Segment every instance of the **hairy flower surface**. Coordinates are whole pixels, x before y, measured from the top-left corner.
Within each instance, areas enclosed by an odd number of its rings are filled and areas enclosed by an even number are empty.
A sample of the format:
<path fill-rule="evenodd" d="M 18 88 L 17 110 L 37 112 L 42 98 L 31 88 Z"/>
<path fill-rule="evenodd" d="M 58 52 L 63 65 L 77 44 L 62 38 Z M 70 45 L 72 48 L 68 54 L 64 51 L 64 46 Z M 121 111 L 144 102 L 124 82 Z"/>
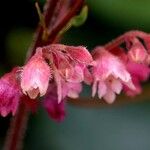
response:
<path fill-rule="evenodd" d="M 142 82 L 148 80 L 150 74 L 150 70 L 149 66 L 145 65 L 146 64 L 141 64 L 133 62 L 128 61 L 130 62 L 127 63 L 127 69 L 128 71 L 131 75 L 135 89 L 133 90 L 134 89 L 130 89 L 126 86 L 124 87 L 125 93 L 129 96 L 134 96 L 141 93 L 142 92 L 141 83 Z"/>
<path fill-rule="evenodd" d="M 22 74 L 21 77 L 21 87 L 24 94 L 28 94 L 28 95 L 31 99 L 35 99 L 38 95 L 39 93 L 41 97 L 42 96 L 45 95 L 46 92 L 48 87 L 50 76 L 51 78 L 51 70 L 49 65 L 47 64 L 42 55 L 42 49 L 40 48 L 38 48 L 35 55 L 33 56 L 23 68 Z"/>
<path fill-rule="evenodd" d="M 115 100 L 116 95 L 114 94 L 119 94 L 121 91 L 123 87 L 123 84 L 127 85 L 129 88 L 134 89 L 134 86 L 131 80 L 131 77 L 129 73 L 126 69 L 124 64 L 118 58 L 107 51 L 104 48 L 100 47 L 95 48 L 92 53 L 93 55 L 94 63 L 93 61 L 92 74 L 94 79 L 93 83 L 92 92 L 92 96 L 95 96 L 97 89 L 98 91 L 98 97 L 101 98 L 103 97 L 106 102 L 111 103 Z"/>
<path fill-rule="evenodd" d="M 59 75 L 57 71 L 56 70 L 54 74 L 57 87 L 57 91 L 58 101 L 59 104 L 66 96 L 73 98 L 78 98 L 79 94 L 82 90 L 82 86 L 79 80 L 79 82 L 71 82 L 67 81 L 60 77 L 60 73 Z"/>
<path fill-rule="evenodd" d="M 142 43 L 139 42 L 139 40 L 135 39 L 132 41 L 132 45 L 128 52 L 128 56 L 130 60 L 131 61 L 139 63 L 147 63 L 148 53 L 142 44 Z"/>
<path fill-rule="evenodd" d="M 63 97 L 67 97 L 65 96 L 72 98 L 78 98 L 81 91 L 82 91 L 82 87 L 81 83 L 77 83 L 67 82 L 63 82 L 65 83 L 62 82 L 63 95 Z"/>
<path fill-rule="evenodd" d="M 17 80 L 17 72 L 16 74 L 17 68 L 14 68 L 11 72 L 6 74 L 0 78 L 0 114 L 4 117 L 8 115 L 10 113 L 12 113 L 12 115 L 16 115 L 15 114 L 17 110 L 20 98 L 22 94 L 21 95 L 21 90 L 19 84 Z"/>
<path fill-rule="evenodd" d="M 71 88 L 72 87 L 74 87 L 74 85 L 80 85 L 81 82 L 84 81 L 88 83 L 91 82 L 91 77 L 89 72 L 88 71 L 87 67 L 92 61 L 93 60 L 91 55 L 85 47 L 80 46 L 74 47 L 76 46 L 68 46 L 60 44 L 53 44 L 46 47 L 43 47 L 43 51 L 45 58 L 47 58 L 51 64 L 51 66 L 53 70 L 54 81 L 56 82 L 57 88 L 58 101 L 60 102 L 63 98 L 64 90 L 64 84 L 66 89 L 65 91 L 67 91 L 66 95 L 72 95 L 68 93 L 71 93 L 71 90 L 73 94 L 73 90 Z M 74 88 L 74 95 L 79 95 L 76 93 L 79 93 L 77 89 L 76 91 Z M 70 90 L 69 89 L 70 86 Z"/>
<path fill-rule="evenodd" d="M 62 81 L 61 84 L 61 89 L 62 94 L 61 101 L 58 100 L 59 96 L 57 95 L 57 91 L 56 93 L 58 87 L 57 87 L 55 83 L 53 83 L 49 84 L 49 86 L 48 91 L 44 97 L 43 104 L 44 107 L 48 113 L 51 118 L 57 121 L 61 121 L 64 120 L 65 114 L 66 114 L 65 109 L 65 102 L 67 98 L 67 97 L 74 98 L 78 98 L 79 96 L 80 91 L 81 93 L 82 87 L 81 83 L 73 83 Z"/>
<path fill-rule="evenodd" d="M 123 38 L 126 40 L 121 41 L 114 47 L 110 50 L 112 53 L 120 58 L 126 67 L 127 71 L 130 73 L 131 77 L 132 80 L 135 87 L 134 89 L 129 88 L 128 86 L 124 85 L 124 88 L 123 88 L 125 92 L 128 96 L 134 96 L 141 93 L 142 91 L 141 82 L 148 80 L 150 72 L 149 63 L 150 65 L 150 53 L 149 48 L 150 36 L 144 33 L 139 33 L 139 38 L 138 36 L 134 36 L 134 32 L 133 31 L 133 35 L 128 36 L 126 33 L 126 36 Z M 124 47 L 120 47 L 122 43 L 126 43 Z"/>

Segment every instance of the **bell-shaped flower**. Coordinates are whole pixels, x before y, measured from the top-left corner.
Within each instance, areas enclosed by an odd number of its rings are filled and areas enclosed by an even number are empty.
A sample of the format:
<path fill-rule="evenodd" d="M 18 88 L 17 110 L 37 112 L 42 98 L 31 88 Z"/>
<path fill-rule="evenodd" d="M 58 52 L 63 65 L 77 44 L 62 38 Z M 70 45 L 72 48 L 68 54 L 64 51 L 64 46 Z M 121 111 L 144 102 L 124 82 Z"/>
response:
<path fill-rule="evenodd" d="M 42 48 L 37 48 L 35 55 L 31 58 L 23 68 L 23 69 L 21 77 L 21 87 L 24 94 L 28 94 L 28 95 L 31 99 L 35 99 L 38 95 L 39 93 L 41 97 L 42 96 L 45 95 L 46 92 L 48 87 L 50 76 L 51 78 L 51 71 L 50 67 L 47 63 L 43 57 L 42 50 Z"/>
<path fill-rule="evenodd" d="M 63 81 L 65 82 L 62 82 L 63 95 L 64 99 L 66 97 L 74 98 L 78 98 L 80 93 L 82 90 L 82 84 L 81 83 L 77 83 L 67 82 Z"/>
<path fill-rule="evenodd" d="M 78 98 L 80 93 L 82 89 L 82 87 L 81 83 L 74 83 L 63 81 L 61 79 L 60 87 L 54 83 L 49 84 L 48 90 L 45 96 L 44 97 L 43 105 L 46 110 L 51 118 L 57 121 L 62 121 L 64 118 L 66 113 L 65 110 L 65 102 L 67 98 L 67 97 L 74 98 Z M 60 101 L 59 99 L 60 97 Z"/>
<path fill-rule="evenodd" d="M 84 71 L 83 73 L 84 67 L 83 69 L 82 65 L 78 65 L 80 64 L 76 65 L 75 66 L 70 68 L 66 68 L 65 73 L 65 77 L 67 81 L 72 82 L 76 82 L 74 83 L 81 82 L 84 80 Z"/>
<path fill-rule="evenodd" d="M 83 82 L 84 77 L 83 77 L 87 66 L 90 65 L 90 64 L 93 60 L 91 55 L 85 47 L 81 46 L 68 46 L 60 44 L 51 44 L 51 45 L 44 47 L 43 48 L 44 55 L 55 67 L 61 74 L 61 75 L 66 76 L 67 79 L 69 75 L 69 79 L 71 79 L 71 77 L 75 78 L 73 79 L 75 82 L 76 78 L 78 80 L 82 80 Z"/>
<path fill-rule="evenodd" d="M 130 96 L 134 96 L 141 93 L 142 92 L 141 83 L 142 82 L 148 80 L 148 79 L 150 75 L 150 70 L 149 66 L 145 65 L 146 64 L 141 64 L 129 61 L 126 65 L 128 67 L 126 67 L 128 71 L 131 75 L 133 83 L 135 87 L 135 89 L 131 89 L 126 86 L 124 86 L 124 90 L 127 95 Z"/>
<path fill-rule="evenodd" d="M 69 54 L 71 58 L 81 63 L 89 65 L 93 60 L 91 55 L 85 47 L 81 46 L 66 46 L 66 48 L 65 49 L 68 54 Z"/>
<path fill-rule="evenodd" d="M 125 66 L 118 57 L 115 56 L 101 47 L 97 47 L 97 48 L 93 50 L 92 55 L 93 53 L 93 60 L 94 58 L 93 66 L 91 70 L 92 71 L 93 79 L 92 96 L 96 96 L 95 95 L 98 90 L 98 97 L 101 98 L 103 97 L 106 102 L 111 103 L 115 100 L 116 94 L 119 94 L 121 91 L 123 87 L 123 84 L 127 85 L 129 88 L 134 89 L 134 86 L 131 80 L 131 77 Z"/>
<path fill-rule="evenodd" d="M 65 109 L 65 98 L 62 99 L 60 103 L 58 103 L 58 98 L 56 90 L 57 92 L 57 88 L 55 84 L 50 84 L 47 92 L 45 96 L 44 95 L 43 106 L 45 108 L 47 112 L 50 117 L 50 118 L 54 119 L 54 120 L 59 122 L 64 120 L 65 114 L 66 114 Z"/>
<path fill-rule="evenodd" d="M 148 52 L 146 50 L 142 44 L 142 43 L 139 42 L 139 40 L 135 39 L 131 42 L 133 42 L 131 47 L 128 52 L 128 56 L 130 60 L 131 61 L 139 63 L 147 63 Z"/>
<path fill-rule="evenodd" d="M 57 61 L 59 61 L 60 58 L 62 58 L 64 59 L 65 56 L 65 59 L 68 59 L 68 61 L 71 59 L 78 62 L 85 64 L 90 64 L 92 61 L 93 60 L 91 55 L 87 49 L 83 46 L 69 46 L 61 44 L 53 44 L 49 45 L 45 47 L 43 47 L 43 50 L 49 59 L 51 59 L 51 57 L 49 57 L 49 54 L 52 53 L 56 56 L 53 56 L 56 58 L 53 58 Z"/>
<path fill-rule="evenodd" d="M 12 113 L 12 115 L 16 115 L 15 114 L 17 110 L 20 98 L 22 95 L 22 93 L 18 82 L 17 75 L 18 77 L 17 72 L 18 68 L 14 68 L 11 72 L 6 74 L 0 78 L 0 114 L 4 117 L 8 115 L 10 113 Z"/>
<path fill-rule="evenodd" d="M 59 103 L 67 96 L 72 98 L 76 98 L 80 95 L 79 94 L 82 90 L 82 86 L 80 82 L 70 82 L 63 79 L 60 75 L 58 71 L 59 70 L 55 70 L 54 74 L 55 82 L 57 86 L 57 90 L 58 102 Z"/>
<path fill-rule="evenodd" d="M 75 84 L 79 84 L 84 81 L 89 84 L 91 82 L 92 78 L 90 73 L 87 68 L 91 63 L 93 60 L 91 55 L 85 47 L 81 46 L 76 46 L 78 47 L 72 46 L 68 46 L 60 44 L 53 44 L 45 47 L 43 47 L 43 51 L 45 58 L 47 58 L 51 63 L 52 69 L 53 67 L 53 72 L 54 80 L 57 86 L 57 91 L 58 99 L 59 103 L 62 99 L 63 97 L 63 91 L 64 89 L 62 84 L 68 84 L 68 83 L 73 85 L 75 82 Z M 68 94 L 70 91 L 69 92 L 67 87 Z"/>

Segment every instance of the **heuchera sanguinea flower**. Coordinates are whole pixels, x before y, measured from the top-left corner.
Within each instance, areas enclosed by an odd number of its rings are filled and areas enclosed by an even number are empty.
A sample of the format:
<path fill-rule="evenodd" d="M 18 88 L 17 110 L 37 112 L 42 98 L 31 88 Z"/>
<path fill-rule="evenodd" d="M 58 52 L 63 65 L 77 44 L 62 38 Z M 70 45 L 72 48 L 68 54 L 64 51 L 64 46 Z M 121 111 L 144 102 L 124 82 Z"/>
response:
<path fill-rule="evenodd" d="M 78 98 L 80 93 L 82 90 L 82 84 L 80 83 L 64 82 L 62 82 L 63 96 L 63 97 L 67 97 L 65 96 L 72 98 Z"/>
<path fill-rule="evenodd" d="M 6 73 L 5 75 L 0 78 L 0 112 L 1 116 L 5 117 L 6 116 L 10 113 L 12 113 L 12 115 L 16 115 L 15 114 L 17 110 L 20 98 L 22 95 L 19 83 L 17 78 L 18 74 L 17 76 L 17 70 L 20 68 L 14 68 L 10 73 Z"/>
<path fill-rule="evenodd" d="M 44 95 L 43 105 L 46 110 L 47 111 L 49 116 L 53 119 L 57 121 L 63 121 L 66 113 L 65 110 L 65 104 L 67 100 L 67 97 L 74 98 L 78 98 L 79 96 L 80 91 L 81 93 L 82 88 L 81 83 L 73 83 L 62 81 L 61 87 L 62 91 L 60 92 L 62 92 L 62 96 L 61 101 L 58 101 L 57 88 L 56 84 L 54 83 L 49 84 L 48 90 L 45 96 Z"/>
<path fill-rule="evenodd" d="M 26 65 L 21 68 L 16 68 L 11 72 L 3 76 L 0 80 L 0 112 L 2 116 L 6 116 L 10 111 L 14 115 L 17 109 L 20 98 L 21 96 L 26 105 L 35 111 L 38 103 L 34 102 L 34 101 L 30 103 L 31 99 L 35 99 L 39 95 L 44 96 L 43 105 L 47 111 L 50 117 L 57 121 L 63 121 L 65 114 L 65 102 L 67 97 L 74 98 L 78 98 L 80 93 L 82 90 L 82 81 L 90 85 L 92 82 L 92 96 L 94 97 L 97 91 L 99 99 L 103 98 L 106 102 L 110 103 L 114 102 L 116 95 L 120 93 L 123 89 L 128 96 L 133 96 L 141 92 L 141 87 L 140 82 L 148 79 L 150 73 L 149 64 L 149 53 L 147 50 L 137 38 L 130 38 L 126 45 L 127 51 L 126 53 L 123 47 L 119 47 L 119 45 L 108 51 L 105 47 L 98 47 L 93 50 L 91 55 L 85 47 L 81 46 L 69 46 L 61 44 L 54 44 L 43 47 L 36 48 L 36 52 L 27 63 Z"/>
<path fill-rule="evenodd" d="M 50 84 L 47 92 L 43 100 L 43 106 L 46 110 L 48 114 L 50 117 L 50 118 L 54 119 L 54 120 L 59 122 L 64 120 L 65 114 L 66 114 L 65 109 L 65 98 L 62 99 L 60 103 L 58 103 L 58 99 L 57 92 L 56 93 L 57 88 L 55 84 L 55 83 L 51 84 Z"/>
<path fill-rule="evenodd" d="M 50 76 L 51 78 L 51 71 L 50 67 L 44 59 L 43 56 L 42 52 L 42 48 L 38 48 L 36 51 L 35 55 L 33 56 L 23 68 L 22 74 L 21 77 L 21 87 L 24 94 L 28 94 L 28 95 L 31 99 L 35 99 L 38 95 L 39 93 L 41 97 L 42 96 L 45 95 L 46 92 L 48 87 Z"/>
<path fill-rule="evenodd" d="M 149 64 L 150 64 L 149 44 L 150 40 L 150 36 L 146 36 L 148 35 L 142 33 L 142 37 L 139 38 L 133 35 L 125 38 L 125 47 L 120 47 L 120 45 L 118 45 L 111 50 L 112 53 L 121 59 L 124 64 L 125 65 L 128 72 L 130 73 L 131 77 L 132 80 L 135 87 L 135 89 L 132 89 L 125 85 L 123 89 L 126 95 L 129 96 L 134 96 L 141 93 L 142 91 L 141 82 L 148 80 L 150 72 Z"/>
<path fill-rule="evenodd" d="M 92 72 L 93 78 L 94 78 L 92 90 L 92 96 L 95 96 L 97 90 L 98 92 L 98 97 L 101 98 L 103 97 L 106 102 L 111 103 L 115 100 L 116 95 L 114 94 L 119 94 L 121 91 L 123 87 L 123 84 L 127 85 L 129 88 L 134 89 L 134 86 L 131 80 L 131 77 L 129 73 L 126 69 L 124 64 L 122 63 L 120 59 L 110 53 L 103 48 L 102 47 L 98 47 L 94 49 L 92 53 L 94 61 L 93 63 Z"/>
<path fill-rule="evenodd" d="M 147 67 L 147 65 L 134 62 L 129 61 L 126 65 L 127 67 L 128 72 L 131 74 L 132 80 L 135 87 L 135 89 L 130 89 L 126 86 L 124 86 L 124 90 L 127 95 L 130 96 L 134 96 L 141 93 L 142 91 L 141 82 L 148 80 L 150 73 L 150 69 L 148 65 Z"/>
<path fill-rule="evenodd" d="M 147 62 L 148 57 L 148 53 L 142 44 L 143 43 L 139 43 L 141 42 L 136 38 L 132 40 L 132 45 L 128 52 L 128 56 L 129 60 L 134 62 L 146 64 L 148 61 Z"/>
<path fill-rule="evenodd" d="M 90 82 L 91 78 L 90 79 L 90 74 L 87 69 L 87 67 L 92 61 L 92 57 L 91 55 L 85 47 L 79 46 L 78 47 L 72 46 L 68 46 L 60 44 L 53 44 L 46 47 L 43 47 L 43 51 L 44 55 L 49 61 L 51 63 L 51 67 L 53 70 L 53 74 L 55 82 L 56 82 L 57 88 L 58 102 L 60 102 L 63 97 L 63 85 L 71 85 L 72 83 L 73 87 L 75 83 L 79 85 L 80 85 L 81 82 L 85 80 L 87 83 Z M 68 93 L 70 93 L 69 89 L 68 91 L 67 89 Z"/>

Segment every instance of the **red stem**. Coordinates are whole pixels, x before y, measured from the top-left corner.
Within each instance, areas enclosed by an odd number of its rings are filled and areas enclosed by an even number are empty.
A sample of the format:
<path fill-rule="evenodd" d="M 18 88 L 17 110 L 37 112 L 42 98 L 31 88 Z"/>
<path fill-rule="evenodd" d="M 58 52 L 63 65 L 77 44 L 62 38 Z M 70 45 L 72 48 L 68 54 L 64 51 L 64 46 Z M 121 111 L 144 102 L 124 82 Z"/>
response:
<path fill-rule="evenodd" d="M 124 34 L 120 36 L 114 40 L 104 45 L 104 47 L 108 50 L 114 49 L 114 48 L 119 46 L 122 42 L 124 42 L 126 38 L 131 37 L 139 37 L 144 38 L 146 36 L 150 36 L 150 35 L 144 32 L 135 30 L 136 31 L 131 31 L 127 32 Z"/>
<path fill-rule="evenodd" d="M 27 106 L 22 103 L 24 102 L 21 102 L 18 109 L 17 114 L 12 118 L 11 122 L 10 127 L 8 130 L 7 136 L 4 145 L 4 150 L 18 150 L 22 149 L 24 136 L 25 136 L 25 132 L 27 127 L 27 124 L 29 116 L 29 112 Z M 83 0 L 76 0 L 76 3 L 72 7 L 67 13 L 66 17 L 64 18 L 63 19 L 57 27 L 52 30 L 52 34 L 49 35 L 48 41 L 43 41 L 41 37 L 42 37 L 43 29 L 41 26 L 39 26 L 35 34 L 34 40 L 31 46 L 28 51 L 26 60 L 27 62 L 30 58 L 35 52 L 36 47 L 40 46 L 44 46 L 53 42 L 57 35 L 57 34 L 67 23 L 76 13 L 78 9 L 82 6 Z M 56 10 L 55 11 L 57 4 L 62 0 L 47 0 L 44 11 L 44 15 L 46 23 L 46 26 L 49 26 L 53 17 L 53 15 Z"/>
<path fill-rule="evenodd" d="M 4 144 L 4 148 L 2 149 L 7 150 L 17 150 L 22 149 L 23 143 L 22 145 L 22 140 L 23 140 L 26 129 L 29 116 L 29 112 L 26 106 L 22 103 L 21 103 L 18 109 L 18 111 L 15 117 L 12 118 L 11 122 L 10 127 L 7 132 L 7 136 Z"/>
<path fill-rule="evenodd" d="M 39 28 L 38 26 L 36 33 L 35 31 L 34 40 L 32 44 L 29 48 L 27 55 L 26 61 L 35 53 L 36 47 L 40 47 L 39 46 L 45 45 L 45 44 L 42 39 L 43 28 L 39 25 Z M 46 26 L 46 27 L 49 26 L 50 22 L 52 19 L 54 10 L 55 10 L 57 3 L 61 0 L 47 0 L 47 3 L 45 4 L 44 11 L 44 15 Z"/>
<path fill-rule="evenodd" d="M 52 37 L 48 40 L 50 43 L 54 43 L 53 42 L 57 36 L 57 35 L 66 24 L 67 23 L 68 23 L 70 19 L 74 16 L 81 7 L 83 3 L 83 0 L 76 0 L 76 3 L 74 4 L 72 8 L 70 8 L 70 10 L 66 15 L 60 22 L 56 27 L 52 28 L 52 30 L 50 32 L 50 37 Z"/>

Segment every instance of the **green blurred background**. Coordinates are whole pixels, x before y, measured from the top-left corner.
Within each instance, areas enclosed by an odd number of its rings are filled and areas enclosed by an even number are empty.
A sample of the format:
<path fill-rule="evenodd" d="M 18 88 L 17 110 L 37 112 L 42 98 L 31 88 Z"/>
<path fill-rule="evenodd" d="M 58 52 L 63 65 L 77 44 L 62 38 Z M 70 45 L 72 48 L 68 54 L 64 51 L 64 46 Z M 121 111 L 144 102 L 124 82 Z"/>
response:
<path fill-rule="evenodd" d="M 138 103 L 121 106 L 105 108 L 83 108 L 67 105 L 67 116 L 63 123 L 56 123 L 51 120 L 42 108 L 35 114 L 30 116 L 29 124 L 26 135 L 24 147 L 24 150 L 81 150 L 150 150 L 150 102 L 138 102 Z M 129 30 L 134 30 L 136 29 L 150 32 L 150 0 L 106 0 L 108 1 L 100 0 L 87 0 L 89 7 L 89 16 L 85 24 L 79 28 L 73 28 L 67 32 L 62 40 L 62 43 L 72 45 L 84 45 L 91 49 L 98 45 L 102 45 L 125 32 Z M 34 5 L 34 0 L 27 0 L 23 1 L 15 0 L 7 2 L 3 0 L 0 5 L 0 15 L 1 19 L 0 28 L 0 42 L 1 46 L 0 51 L 0 73 L 2 74 L 15 65 L 22 65 L 24 61 L 26 52 L 32 40 L 33 34 L 38 21 L 38 17 Z M 10 117 L 5 118 L 0 118 L 0 144 L 2 145 Z M 87 88 L 82 94 L 82 96 L 91 96 Z M 45 1 L 41 0 L 41 7 Z"/>

